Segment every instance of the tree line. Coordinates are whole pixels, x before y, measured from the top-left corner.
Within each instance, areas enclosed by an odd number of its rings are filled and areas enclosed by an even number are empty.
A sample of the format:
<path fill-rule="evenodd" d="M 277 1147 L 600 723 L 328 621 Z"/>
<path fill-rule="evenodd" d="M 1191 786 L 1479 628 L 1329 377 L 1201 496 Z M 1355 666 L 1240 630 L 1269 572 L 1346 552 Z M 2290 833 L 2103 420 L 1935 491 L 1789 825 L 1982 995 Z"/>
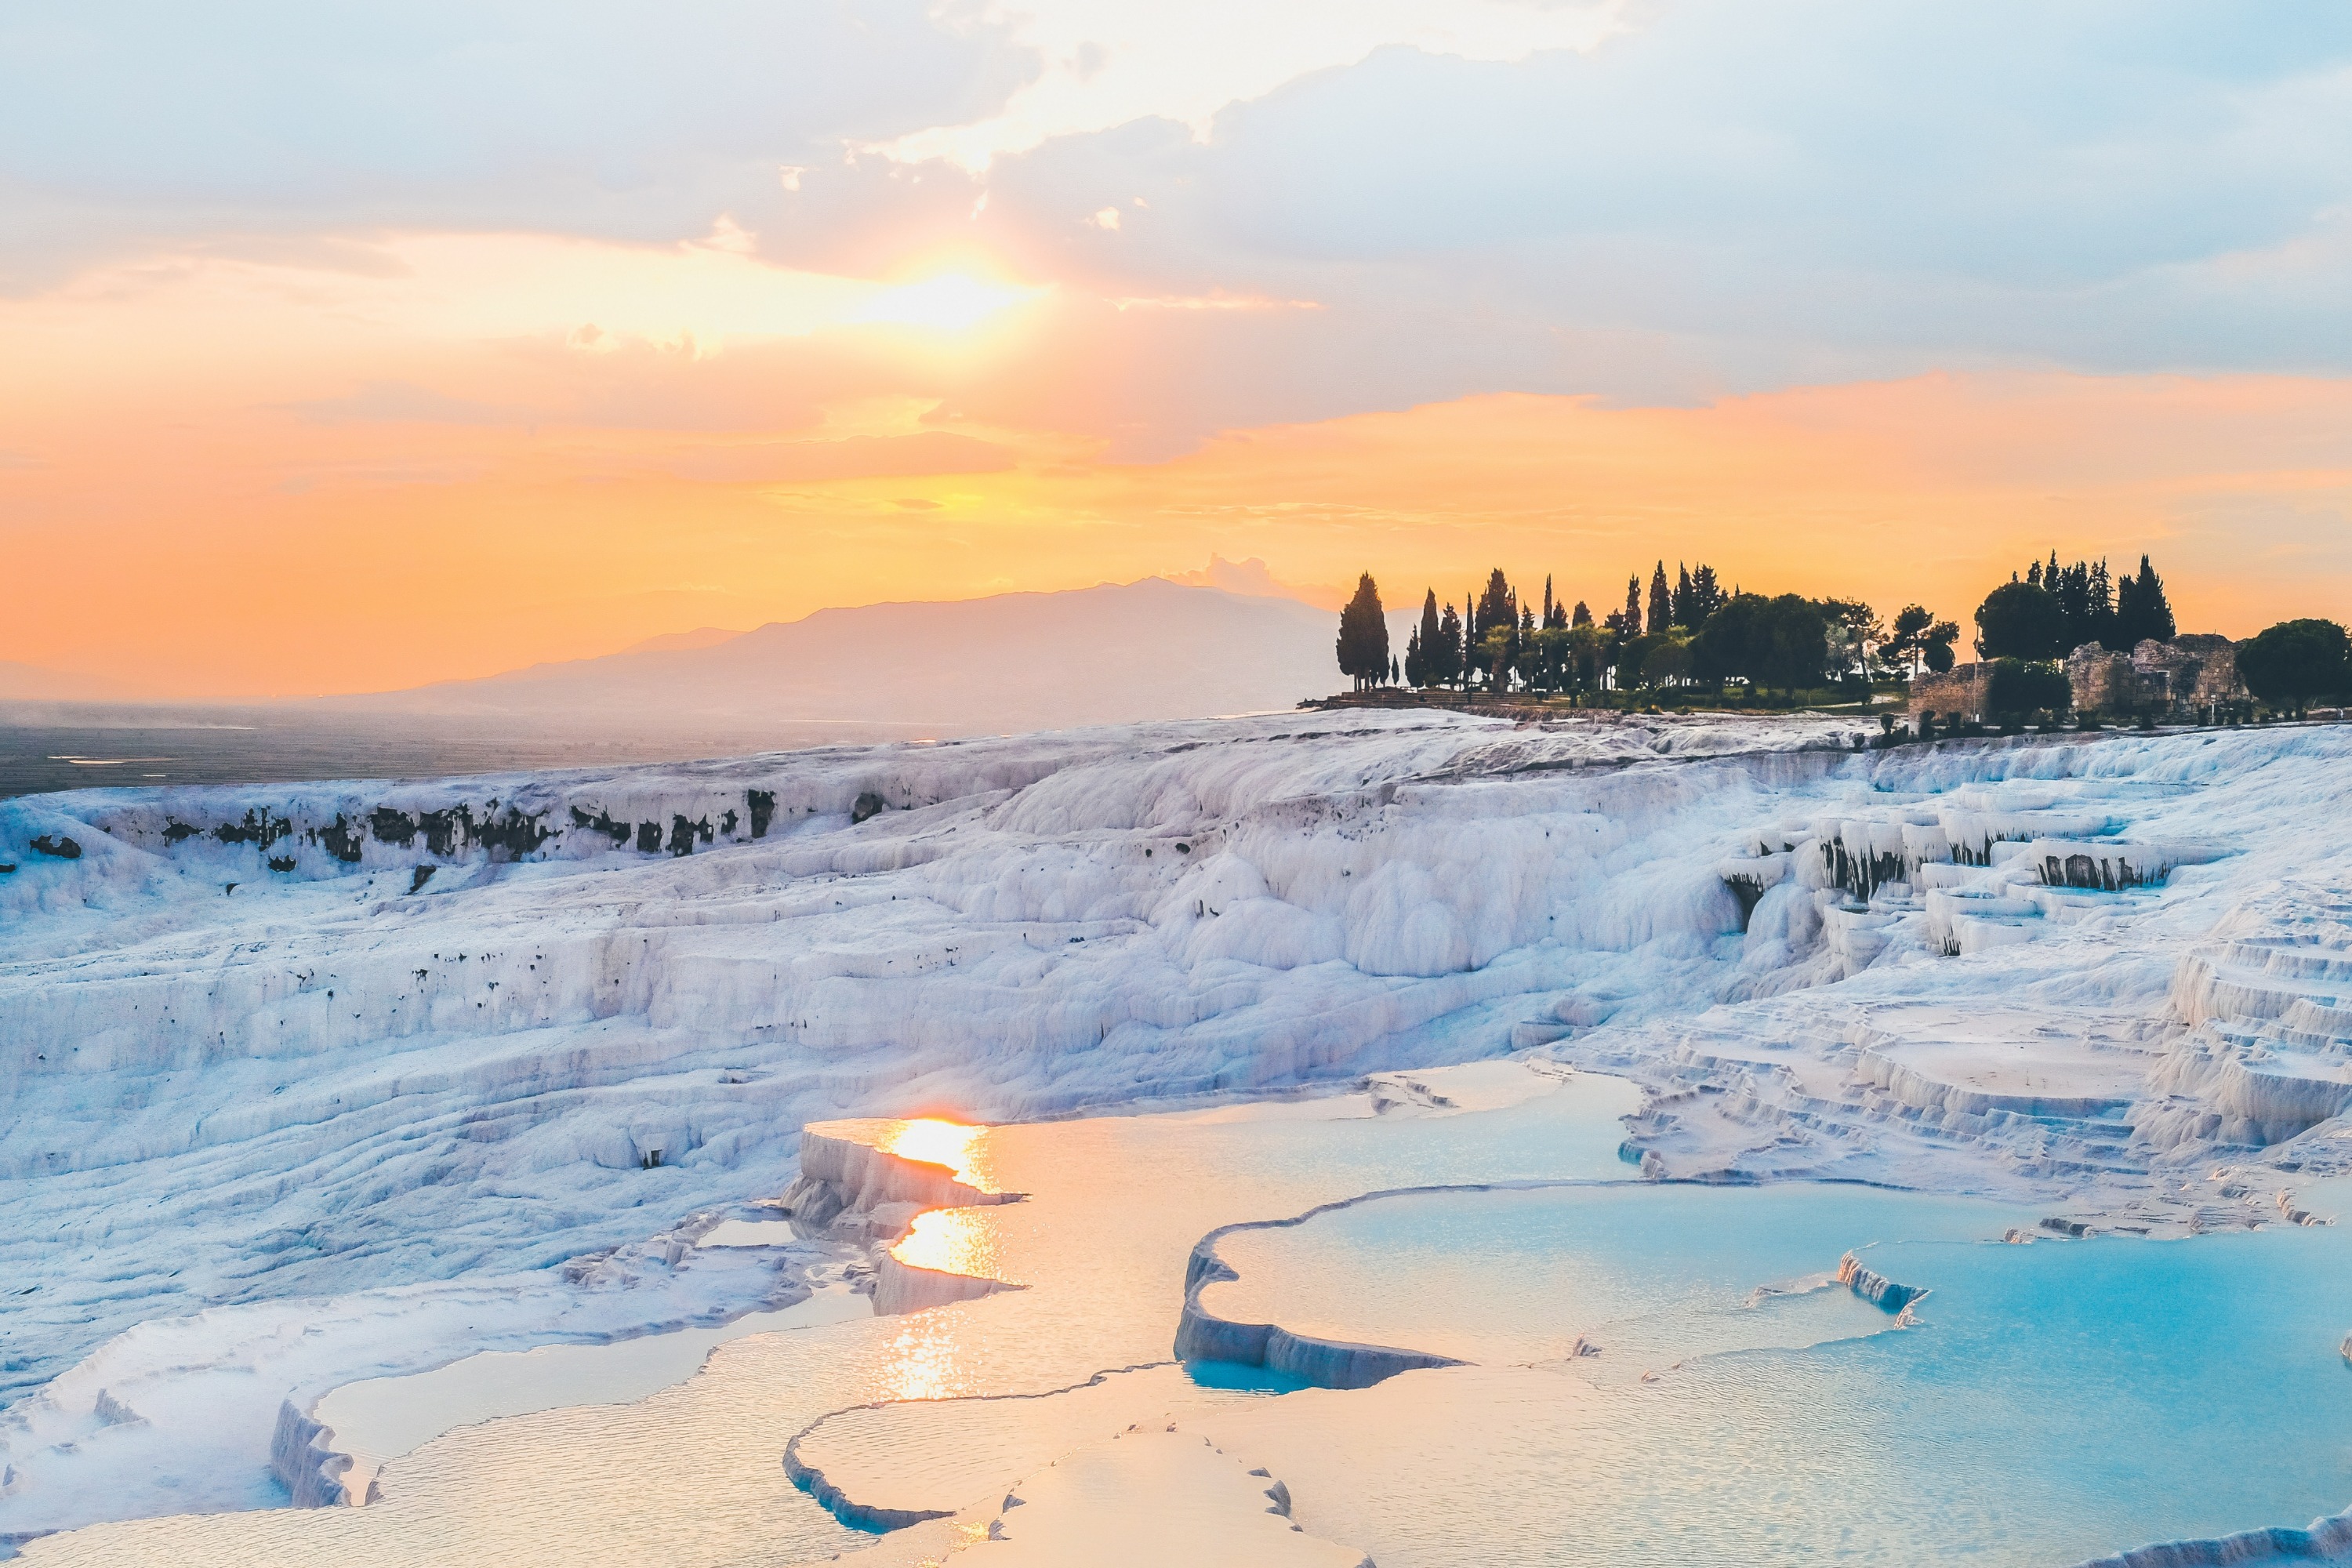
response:
<path fill-rule="evenodd" d="M 2062 565 L 2054 551 L 2045 567 L 2038 562 L 1991 592 L 1976 612 L 1976 648 L 1984 658 L 2038 661 L 2060 658 L 2078 647 L 2095 642 L 2108 650 L 2129 653 L 2144 639 L 2170 642 L 2179 633 L 2163 582 L 2144 553 L 2137 573 L 2112 581 L 2105 560 Z"/>
<path fill-rule="evenodd" d="M 1526 602 L 1498 567 L 1455 605 L 1427 589 L 1401 659 L 1393 654 L 1377 582 L 1366 572 L 1341 616 L 1337 658 L 1360 689 L 1400 682 L 1412 687 L 1572 695 L 1646 689 L 1658 694 L 1739 684 L 1788 696 L 1833 684 L 1867 689 L 1870 680 L 1953 669 L 1960 627 L 1915 603 L 1885 624 L 1862 602 L 1727 590 L 1710 565 L 1678 566 L 1671 582 L 1661 559 L 1647 582 L 1630 576 L 1622 605 L 1596 619 L 1583 600 L 1569 605 L 1546 576 L 1539 602 Z M 2088 643 L 2127 655 L 2142 641 L 2172 642 L 2179 631 L 2164 583 L 2146 553 L 2135 572 L 2113 573 L 2105 559 L 2063 564 L 2055 552 L 1993 590 L 1974 613 L 1976 653 L 1992 665 L 1987 703 L 1997 715 L 2061 717 L 2071 709 L 2071 685 L 2059 660 Z M 2302 619 L 2280 623 L 2236 647 L 2237 671 L 2249 691 L 2274 711 L 2300 714 L 2320 700 L 2352 697 L 2352 639 L 2336 621 Z"/>
<path fill-rule="evenodd" d="M 1906 605 L 1887 626 L 1862 601 L 1759 595 L 1724 586 L 1712 566 L 1679 564 L 1671 581 L 1660 559 L 1644 587 L 1638 574 L 1629 578 L 1622 605 L 1596 618 L 1583 599 L 1569 605 L 1546 576 L 1539 602 L 1523 599 L 1499 567 L 1455 605 L 1425 589 L 1418 625 L 1410 632 L 1401 661 L 1392 653 L 1378 584 L 1367 572 L 1342 614 L 1337 649 L 1339 667 L 1361 689 L 1401 681 L 1412 687 L 1568 694 L 1743 685 L 1790 693 L 1832 681 L 1864 682 L 1887 674 L 1952 668 L 1959 627 L 1917 605 Z"/>

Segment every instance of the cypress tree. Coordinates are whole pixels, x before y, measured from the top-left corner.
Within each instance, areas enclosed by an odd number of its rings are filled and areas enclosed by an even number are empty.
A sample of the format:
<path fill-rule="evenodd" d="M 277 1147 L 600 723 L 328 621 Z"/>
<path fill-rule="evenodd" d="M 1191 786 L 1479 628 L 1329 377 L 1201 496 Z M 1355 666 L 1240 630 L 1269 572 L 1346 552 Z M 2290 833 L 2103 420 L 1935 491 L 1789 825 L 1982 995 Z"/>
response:
<path fill-rule="evenodd" d="M 1693 569 L 1690 581 L 1690 601 L 1684 624 L 1695 632 L 1704 626 L 1708 617 L 1727 602 L 1728 596 L 1720 589 L 1714 569 L 1703 563 Z"/>
<path fill-rule="evenodd" d="M 1441 684 L 1455 684 L 1461 679 L 1464 670 L 1463 647 L 1463 624 L 1454 606 L 1449 602 L 1444 608 L 1439 626 L 1435 660 L 1432 667 L 1433 680 Z"/>
<path fill-rule="evenodd" d="M 1649 587 L 1646 625 L 1651 634 L 1663 634 L 1674 621 L 1673 601 L 1661 559 L 1655 565 Z"/>
<path fill-rule="evenodd" d="M 1489 578 L 1477 602 L 1476 635 L 1482 642 L 1486 634 L 1498 627 L 1512 631 L 1517 626 L 1517 613 L 1516 596 L 1501 569 L 1497 567 L 1491 570 Z"/>
<path fill-rule="evenodd" d="M 1625 606 L 1622 614 L 1619 629 L 1623 637 L 1630 638 L 1640 636 L 1643 629 L 1640 584 L 1637 576 L 1629 577 Z"/>
<path fill-rule="evenodd" d="M 1570 621 L 1570 626 L 1590 626 L 1593 624 L 1593 617 L 1587 604 L 1580 599 L 1575 605 Z"/>
<path fill-rule="evenodd" d="M 2177 625 L 2161 579 L 2153 570 L 2148 555 L 2144 553 L 2137 574 L 2136 586 L 2142 637 L 2152 637 L 2160 642 L 2170 642 L 2177 635 Z"/>
<path fill-rule="evenodd" d="M 2085 599 L 2088 638 L 2112 648 L 2117 641 L 2115 596 L 2107 563 L 2103 558 L 2089 566 Z"/>
<path fill-rule="evenodd" d="M 1407 676 L 1413 687 L 1423 687 L 1439 683 L 1443 677 L 1440 672 L 1444 667 L 1438 650 L 1444 633 L 1433 589 L 1425 590 L 1424 603 L 1418 627 L 1408 646 Z"/>
<path fill-rule="evenodd" d="M 1340 670 L 1353 679 L 1359 690 L 1381 680 L 1389 671 L 1391 664 L 1387 629 L 1376 584 L 1370 573 L 1363 573 L 1354 595 L 1342 612 L 1336 650 Z"/>

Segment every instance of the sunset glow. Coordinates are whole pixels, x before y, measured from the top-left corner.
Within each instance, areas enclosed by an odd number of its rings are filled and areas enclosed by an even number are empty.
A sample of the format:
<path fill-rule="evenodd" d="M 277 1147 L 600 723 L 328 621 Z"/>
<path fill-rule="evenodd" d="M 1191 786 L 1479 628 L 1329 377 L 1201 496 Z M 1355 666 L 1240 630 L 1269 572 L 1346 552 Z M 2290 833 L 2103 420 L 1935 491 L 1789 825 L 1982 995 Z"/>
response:
<path fill-rule="evenodd" d="M 850 318 L 853 321 L 898 323 L 946 332 L 962 332 L 1032 296 L 1033 291 L 992 286 L 961 273 L 944 273 L 916 283 L 888 289 L 870 300 Z"/>
<path fill-rule="evenodd" d="M 2008 82 L 1991 19 L 1823 14 L 1812 37 L 1746 6 L 1307 5 L 1242 28 L 1076 0 L 961 24 L 695 21 L 655 55 L 590 37 L 530 120 L 475 78 L 428 75 L 387 121 L 333 107 L 373 81 L 331 35 L 289 44 L 322 104 L 302 132 L 261 145 L 182 91 L 175 58 L 213 58 L 221 40 L 173 24 L 153 57 L 72 93 L 26 76 L 16 97 L 56 122 L 28 163 L 0 307 L 0 524 L 25 580 L 68 583 L 102 559 L 105 594 L 34 595 L 0 633 L 0 658 L 181 698 L 378 690 L 596 655 L 697 626 L 744 628 L 840 605 L 1082 586 L 1253 557 L 1321 595 L 1370 570 L 1394 605 L 1496 566 L 1594 600 L 1656 561 L 1706 558 L 1741 583 L 1963 612 L 2028 554 L 2159 554 L 2189 624 L 2238 634 L 2352 598 L 2352 363 L 2330 351 L 2352 239 L 2329 109 L 2296 98 L 2337 47 L 2323 28 L 2224 80 L 2191 25 L 2137 40 L 2143 75 L 2112 78 L 2100 23 L 2041 40 L 2065 90 Z M 1861 92 L 1928 57 L 1962 61 L 1957 97 Z M 2196 113 L 2244 128 L 2208 162 L 2183 158 L 2179 125 Z M 1856 150 L 1892 144 L 1942 171 L 1927 184 Z M 142 141 L 155 102 L 180 106 L 169 159 Z M 641 100 L 645 80 L 689 62 L 693 89 Z M 1781 57 L 1842 63 L 1801 92 Z M 1970 105 L 2003 102 L 2000 161 Z M 2085 82 L 2102 83 L 2098 127 L 2076 123 Z M 2105 184 L 2079 189 L 2088 137 Z"/>

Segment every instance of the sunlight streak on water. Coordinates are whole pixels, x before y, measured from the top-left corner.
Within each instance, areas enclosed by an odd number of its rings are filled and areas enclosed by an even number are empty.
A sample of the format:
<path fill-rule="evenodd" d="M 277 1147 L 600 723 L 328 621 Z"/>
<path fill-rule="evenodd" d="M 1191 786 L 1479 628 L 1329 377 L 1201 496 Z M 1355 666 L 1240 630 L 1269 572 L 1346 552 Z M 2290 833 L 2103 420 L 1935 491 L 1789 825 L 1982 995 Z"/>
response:
<path fill-rule="evenodd" d="M 960 1181 L 985 1192 L 997 1192 L 988 1157 L 988 1129 L 935 1118 L 921 1118 L 895 1121 L 875 1143 L 881 1151 L 902 1158 L 948 1167 Z"/>
<path fill-rule="evenodd" d="M 1003 1279 L 1002 1247 L 995 1225 L 996 1211 L 991 1207 L 931 1210 L 915 1216 L 908 1233 L 890 1249 L 897 1260 L 915 1267 L 969 1276 Z"/>
<path fill-rule="evenodd" d="M 940 1400 L 982 1391 L 963 1352 L 968 1336 L 961 1322 L 950 1313 L 934 1311 L 914 1314 L 900 1321 L 903 1325 L 885 1347 L 878 1373 L 878 1398 L 903 1400 Z"/>

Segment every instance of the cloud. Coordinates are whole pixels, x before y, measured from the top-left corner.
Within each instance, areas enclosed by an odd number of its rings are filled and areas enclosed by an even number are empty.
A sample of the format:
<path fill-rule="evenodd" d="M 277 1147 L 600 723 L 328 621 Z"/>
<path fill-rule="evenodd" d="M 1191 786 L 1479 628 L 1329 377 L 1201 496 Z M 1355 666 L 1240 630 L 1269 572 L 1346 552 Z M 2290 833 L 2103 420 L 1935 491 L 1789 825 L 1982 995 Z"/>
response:
<path fill-rule="evenodd" d="M 573 441 L 609 479 L 660 466 L 686 430 L 746 438 L 693 458 L 714 475 L 945 473 L 875 447 L 802 448 L 819 437 L 898 439 L 926 408 L 1000 466 L 1013 449 L 1068 465 L 1162 461 L 1240 432 L 1507 393 L 1572 395 L 1601 407 L 1697 407 L 1778 388 L 1965 373 L 2352 374 L 2352 10 L 2135 0 L 1886 5 L 1874 0 L 1643 0 L 1601 38 L 1595 9 L 1490 0 L 1307 0 L 1229 38 L 1194 13 L 1085 0 L 928 5 L 918 0 L 728 0 L 678 16 L 611 0 L 562 13 L 520 1 L 359 13 L 251 3 L 209 13 L 42 0 L 0 17 L 0 288 L 53 283 L 6 323 L 41 361 L 10 440 L 50 458 L 67 404 L 133 450 L 224 400 L 304 416 L 361 472 L 424 426 L 515 420 Z M 857 322 L 884 287 L 908 308 L 1020 298 L 963 334 Z M 957 512 L 898 519 L 946 530 Z"/>
<path fill-rule="evenodd" d="M 1600 47 L 1487 59 L 1389 47 L 1214 113 L 1204 138 L 1181 118 L 1147 118 L 999 155 L 986 171 L 860 162 L 811 172 L 797 209 L 762 236 L 771 251 L 811 266 L 856 266 L 921 243 L 983 247 L 1024 273 L 1098 299 L 1257 298 L 1317 303 L 1322 321 L 1261 317 L 1213 332 L 1135 331 L 1045 348 L 1066 379 L 1027 374 L 974 392 L 971 405 L 1005 419 L 1074 420 L 1130 457 L 1177 451 L 1222 427 L 1513 389 L 1677 405 L 1780 385 L 1990 367 L 2337 373 L 2352 366 L 2352 10 L 2094 1 L 2055 7 L 2013 0 L 1893 7 L 1853 0 L 1673 0 L 1648 9 Z"/>
<path fill-rule="evenodd" d="M 1203 135 L 1219 111 L 1234 102 L 1255 99 L 1305 74 L 1355 63 L 1381 47 L 1402 46 L 1476 59 L 1515 60 L 1546 49 L 1588 47 L 1610 33 L 1617 7 L 1604 0 L 1566 5 L 1547 0 L 1290 0 L 1273 7 L 1254 0 L 1191 0 L 1183 5 L 1136 5 L 1130 0 L 1021 0 L 1021 4 L 991 5 L 984 14 L 1045 63 L 995 113 L 970 122 L 947 121 L 879 147 L 899 161 L 944 159 L 973 169 L 1057 137 L 1106 130 L 1146 117 L 1175 121 Z"/>
<path fill-rule="evenodd" d="M 265 0 L 193 7 L 138 0 L 47 0 L 0 13 L 0 288 L 38 288 L 90 263 L 176 238 L 341 229 L 527 229 L 616 239 L 672 240 L 705 233 L 718 213 L 786 197 L 778 167 L 838 161 L 845 142 L 895 138 L 946 119 L 986 116 L 1037 68 L 1001 25 L 968 20 L 940 26 L 922 0 L 716 0 L 683 8 L 640 0 L 584 0 L 557 7 L 523 0 L 420 0 L 396 6 L 323 6 Z"/>

